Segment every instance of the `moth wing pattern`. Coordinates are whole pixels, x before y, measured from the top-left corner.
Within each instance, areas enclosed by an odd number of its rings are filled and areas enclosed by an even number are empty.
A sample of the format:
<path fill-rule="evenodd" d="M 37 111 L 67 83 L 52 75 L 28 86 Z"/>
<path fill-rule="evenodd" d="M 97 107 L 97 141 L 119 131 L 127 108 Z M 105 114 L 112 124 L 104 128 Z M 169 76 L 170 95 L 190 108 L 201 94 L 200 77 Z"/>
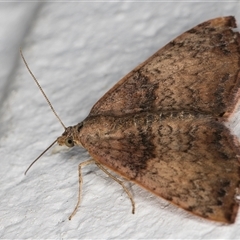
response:
<path fill-rule="evenodd" d="M 92 157 L 100 163 L 126 178 L 136 183 L 157 195 L 177 205 L 190 212 L 205 218 L 212 220 L 229 223 L 234 222 L 238 209 L 238 204 L 234 198 L 236 189 L 239 185 L 239 175 L 240 169 L 234 146 L 234 137 L 230 135 L 229 131 L 223 124 L 201 116 L 192 116 L 190 113 L 180 117 L 178 115 L 174 116 L 159 117 L 159 114 L 139 114 L 132 118 L 127 117 L 123 118 L 118 118 L 113 125 L 113 118 L 105 115 L 98 118 L 93 118 L 88 121 L 83 129 L 83 134 L 82 141 Z"/>
<path fill-rule="evenodd" d="M 103 114 L 108 115 L 119 116 L 146 111 L 190 111 L 190 110 L 203 112 L 217 116 L 222 115 L 228 116 L 235 108 L 239 97 L 240 75 L 239 71 L 240 53 L 240 34 L 231 28 L 237 28 L 234 17 L 230 16 L 213 19 L 200 24 L 179 36 L 157 52 L 143 63 L 138 66 L 121 80 L 94 105 L 90 113 L 90 116 Z"/>
<path fill-rule="evenodd" d="M 234 198 L 236 189 L 239 187 L 240 171 L 238 155 L 240 147 L 237 140 L 224 125 L 223 121 L 234 111 L 238 103 L 240 79 L 240 36 L 238 32 L 232 30 L 236 25 L 234 17 L 229 16 L 210 20 L 200 24 L 179 36 L 157 52 L 151 57 L 132 71 L 121 80 L 94 105 L 89 115 L 83 122 L 80 140 L 82 146 L 86 148 L 95 160 L 126 178 L 138 184 L 159 196 L 195 214 L 208 219 L 228 223 L 234 223 L 238 209 L 238 205 Z"/>

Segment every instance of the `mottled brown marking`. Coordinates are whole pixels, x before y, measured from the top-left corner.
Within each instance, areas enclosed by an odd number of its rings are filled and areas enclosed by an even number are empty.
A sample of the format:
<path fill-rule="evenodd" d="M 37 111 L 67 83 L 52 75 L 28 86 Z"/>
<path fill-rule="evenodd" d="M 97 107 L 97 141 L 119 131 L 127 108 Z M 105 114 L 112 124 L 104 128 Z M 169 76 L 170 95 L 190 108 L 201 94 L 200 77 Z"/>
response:
<path fill-rule="evenodd" d="M 206 219 L 228 223 L 234 223 L 238 209 L 238 205 L 235 199 L 236 190 L 240 183 L 240 170 L 239 161 L 240 147 L 237 140 L 224 125 L 223 123 L 234 111 L 238 104 L 239 98 L 240 74 L 240 34 L 232 30 L 236 25 L 234 17 L 230 16 L 207 21 L 184 33 L 172 41 L 143 63 L 137 67 L 121 80 L 96 103 L 87 118 L 81 123 L 72 128 L 67 128 L 63 135 L 57 139 L 60 145 L 67 143 L 65 139 L 72 139 L 75 145 L 80 145 L 87 149 L 95 161 L 136 183 L 157 195 L 190 212 Z"/>

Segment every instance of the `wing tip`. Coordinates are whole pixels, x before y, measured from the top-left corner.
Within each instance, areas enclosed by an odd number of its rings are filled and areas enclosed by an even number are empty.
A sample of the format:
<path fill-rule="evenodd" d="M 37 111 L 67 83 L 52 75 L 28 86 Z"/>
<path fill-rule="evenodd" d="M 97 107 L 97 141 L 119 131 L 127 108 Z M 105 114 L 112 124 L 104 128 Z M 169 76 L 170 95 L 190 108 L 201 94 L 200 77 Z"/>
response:
<path fill-rule="evenodd" d="M 205 24 L 210 26 L 211 27 L 224 27 L 235 28 L 237 27 L 236 20 L 234 16 L 227 16 L 223 17 L 220 17 L 209 20 L 205 22 Z"/>

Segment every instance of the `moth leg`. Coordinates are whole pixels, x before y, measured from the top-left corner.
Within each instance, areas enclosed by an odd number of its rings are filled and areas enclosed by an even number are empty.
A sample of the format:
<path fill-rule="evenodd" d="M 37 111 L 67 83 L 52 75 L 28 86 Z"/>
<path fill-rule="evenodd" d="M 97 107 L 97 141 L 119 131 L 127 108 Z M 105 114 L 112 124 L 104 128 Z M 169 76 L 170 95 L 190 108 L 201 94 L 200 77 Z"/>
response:
<path fill-rule="evenodd" d="M 72 213 L 69 217 L 69 220 L 73 219 L 72 218 L 76 213 L 80 204 L 82 192 L 82 185 L 83 181 L 82 176 L 82 171 L 81 171 L 83 167 L 87 166 L 87 165 L 95 163 L 95 160 L 94 159 L 90 159 L 84 162 L 79 164 L 78 168 L 79 176 L 79 184 L 78 199 L 77 203 Z"/>
<path fill-rule="evenodd" d="M 132 194 L 131 194 L 124 184 L 124 183 L 114 176 L 109 172 L 100 164 L 96 162 L 94 163 L 104 172 L 110 177 L 122 186 L 123 190 L 125 191 L 129 198 L 131 202 L 132 206 L 132 214 L 136 213 L 135 212 L 135 202 L 134 202 Z"/>

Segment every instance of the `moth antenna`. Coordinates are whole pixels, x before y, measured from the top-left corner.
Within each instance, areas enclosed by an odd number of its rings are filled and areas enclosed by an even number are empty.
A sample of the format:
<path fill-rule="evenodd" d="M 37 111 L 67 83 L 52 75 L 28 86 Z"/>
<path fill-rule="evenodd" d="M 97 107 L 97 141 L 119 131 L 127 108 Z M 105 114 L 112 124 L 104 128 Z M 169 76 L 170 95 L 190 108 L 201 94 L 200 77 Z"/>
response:
<path fill-rule="evenodd" d="M 24 57 L 21 49 L 20 48 L 20 53 L 23 60 L 29 72 L 36 83 L 38 87 L 42 93 L 51 109 L 63 127 L 65 130 L 66 128 L 66 127 L 63 123 L 58 115 L 54 109 L 48 98 L 42 88 L 34 75 L 30 69 Z M 49 149 L 48 147 L 47 151 Z M 37 160 L 36 158 L 35 162 Z"/>
<path fill-rule="evenodd" d="M 40 158 L 41 158 L 41 156 L 47 152 L 57 141 L 57 139 L 48 147 L 46 148 L 48 149 L 46 149 L 32 162 L 27 169 L 24 174 L 26 175 L 28 171 L 36 161 Z"/>

